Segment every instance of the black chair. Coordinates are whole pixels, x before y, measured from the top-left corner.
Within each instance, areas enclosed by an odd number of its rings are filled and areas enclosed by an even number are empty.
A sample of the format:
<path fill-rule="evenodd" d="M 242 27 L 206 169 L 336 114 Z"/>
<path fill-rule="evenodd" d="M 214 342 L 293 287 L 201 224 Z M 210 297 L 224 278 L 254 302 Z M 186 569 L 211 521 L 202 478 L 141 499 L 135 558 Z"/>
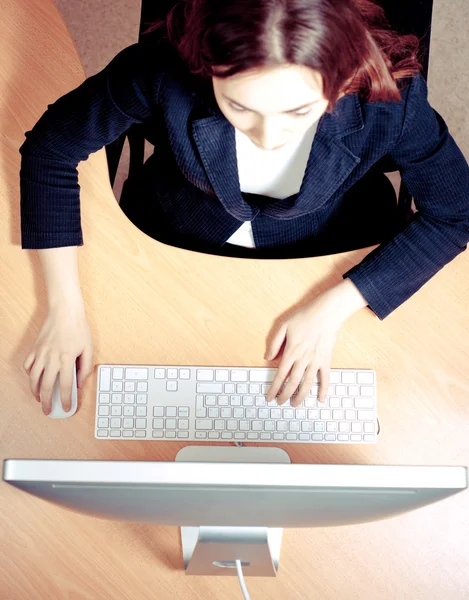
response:
<path fill-rule="evenodd" d="M 422 53 L 421 60 L 423 67 L 423 76 L 427 79 L 428 71 L 433 0 L 380 0 L 392 27 L 401 34 L 416 34 L 422 40 Z M 134 124 L 116 140 L 106 146 L 109 173 L 111 185 L 113 187 L 124 144 L 127 137 L 130 150 L 130 157 L 128 177 L 134 179 L 144 164 L 145 134 L 143 125 Z M 177 0 L 142 0 L 139 33 L 139 43 L 145 37 L 143 33 L 151 23 L 165 16 Z M 398 204 L 399 219 L 405 220 L 411 209 L 412 197 L 401 182 L 399 193 Z M 381 167 L 384 173 L 396 171 L 396 167 L 384 161 Z"/>

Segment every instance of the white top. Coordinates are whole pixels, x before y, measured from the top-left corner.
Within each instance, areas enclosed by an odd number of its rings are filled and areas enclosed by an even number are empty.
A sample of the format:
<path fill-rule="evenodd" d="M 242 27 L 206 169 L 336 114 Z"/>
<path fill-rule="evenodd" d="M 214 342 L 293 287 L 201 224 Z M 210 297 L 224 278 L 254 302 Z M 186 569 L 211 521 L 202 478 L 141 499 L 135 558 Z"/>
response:
<path fill-rule="evenodd" d="M 261 150 L 243 133 L 235 129 L 236 150 L 240 185 L 241 192 L 263 195 L 278 199 L 283 199 L 299 192 L 317 127 L 317 121 L 301 136 L 295 138 L 277 150 L 269 151 Z M 226 241 L 228 243 L 250 248 L 255 248 L 251 222 L 247 221 Z"/>

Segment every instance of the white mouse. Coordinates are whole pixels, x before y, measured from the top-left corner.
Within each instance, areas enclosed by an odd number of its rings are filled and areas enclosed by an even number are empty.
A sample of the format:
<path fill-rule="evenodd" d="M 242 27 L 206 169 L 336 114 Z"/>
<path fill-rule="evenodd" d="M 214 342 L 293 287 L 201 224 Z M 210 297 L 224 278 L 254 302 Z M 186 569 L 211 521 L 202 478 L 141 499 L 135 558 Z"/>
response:
<path fill-rule="evenodd" d="M 55 382 L 52 394 L 51 413 L 47 416 L 57 419 L 66 418 L 74 415 L 77 409 L 77 390 L 76 367 L 74 367 L 73 372 L 72 397 L 72 402 L 70 411 L 64 412 L 60 396 L 60 373 Z"/>

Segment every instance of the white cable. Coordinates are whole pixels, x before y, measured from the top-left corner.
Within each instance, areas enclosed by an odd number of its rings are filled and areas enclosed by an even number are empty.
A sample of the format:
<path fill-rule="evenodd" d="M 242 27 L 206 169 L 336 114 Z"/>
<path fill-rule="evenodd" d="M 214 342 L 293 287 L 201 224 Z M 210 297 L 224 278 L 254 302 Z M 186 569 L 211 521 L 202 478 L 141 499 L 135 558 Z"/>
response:
<path fill-rule="evenodd" d="M 244 598 L 244 600 L 250 600 L 250 598 L 244 579 L 241 562 L 239 559 L 236 559 L 235 562 L 240 585 Z"/>

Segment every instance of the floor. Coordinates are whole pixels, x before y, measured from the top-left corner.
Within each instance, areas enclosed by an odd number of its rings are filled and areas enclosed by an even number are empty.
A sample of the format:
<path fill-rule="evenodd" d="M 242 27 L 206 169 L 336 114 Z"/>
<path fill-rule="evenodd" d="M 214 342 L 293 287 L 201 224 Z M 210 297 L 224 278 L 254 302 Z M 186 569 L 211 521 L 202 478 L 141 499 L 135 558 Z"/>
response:
<path fill-rule="evenodd" d="M 469 159 L 469 112 L 466 106 L 469 96 L 469 0 L 434 0 L 434 6 L 429 74 L 429 98 L 432 105 L 445 119 L 453 136 L 465 155 Z M 140 15 L 140 0 L 54 0 L 75 42 L 87 76 L 94 74 L 100 70 L 123 48 L 137 41 Z M 126 148 L 120 164 L 114 187 L 115 196 L 119 198 L 122 184 L 126 177 L 128 165 L 128 149 Z"/>

